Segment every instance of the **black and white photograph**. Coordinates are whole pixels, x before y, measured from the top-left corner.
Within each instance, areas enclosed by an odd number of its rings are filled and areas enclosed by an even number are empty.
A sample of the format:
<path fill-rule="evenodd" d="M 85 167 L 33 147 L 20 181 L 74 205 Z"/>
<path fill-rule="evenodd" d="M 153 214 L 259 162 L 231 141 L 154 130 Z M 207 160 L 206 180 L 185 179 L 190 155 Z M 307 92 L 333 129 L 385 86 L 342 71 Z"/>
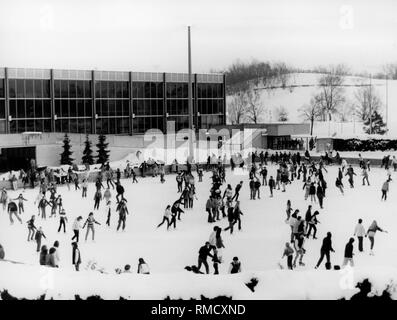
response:
<path fill-rule="evenodd" d="M 296 300 L 395 300 L 397 294 L 397 1 L 388 0 L 317 1 L 313 0 L 166 0 L 0 0 L 0 300 L 110 300 L 153 301 L 146 315 L 180 317 L 214 315 L 245 316 L 249 310 L 243 301 Z M 172 307 L 172 301 L 195 301 L 196 306 Z"/>

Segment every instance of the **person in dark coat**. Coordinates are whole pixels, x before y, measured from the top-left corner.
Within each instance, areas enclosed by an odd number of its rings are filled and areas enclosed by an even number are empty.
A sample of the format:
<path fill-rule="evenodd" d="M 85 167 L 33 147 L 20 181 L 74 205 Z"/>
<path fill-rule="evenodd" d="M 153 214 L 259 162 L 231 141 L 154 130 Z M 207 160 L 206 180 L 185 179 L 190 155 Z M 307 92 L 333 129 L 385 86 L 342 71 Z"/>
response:
<path fill-rule="evenodd" d="M 316 236 L 317 229 L 316 225 L 320 222 L 317 220 L 317 215 L 318 217 L 319 213 L 320 212 L 316 211 L 311 216 L 309 222 L 308 220 L 307 224 L 309 227 L 307 232 L 306 237 L 309 238 L 311 234 L 311 231 L 314 230 L 313 235 L 313 239 L 317 239 Z"/>
<path fill-rule="evenodd" d="M 323 205 L 324 193 L 323 189 L 320 183 L 319 183 L 317 187 L 316 194 L 317 192 L 317 197 L 319 202 L 320 208 L 323 209 Z"/>
<path fill-rule="evenodd" d="M 40 265 L 46 265 L 47 256 L 48 254 L 48 250 L 46 245 L 43 245 L 41 248 L 39 260 Z"/>
<path fill-rule="evenodd" d="M 50 267 L 57 268 L 58 268 L 58 264 L 57 266 L 56 261 L 55 255 L 56 249 L 52 247 L 51 249 L 50 247 L 49 253 L 46 258 L 46 265 Z"/>
<path fill-rule="evenodd" d="M 81 259 L 80 250 L 79 250 L 77 242 L 73 242 L 72 245 L 72 263 L 75 267 L 75 270 L 78 271 L 79 271 L 79 266 L 81 263 Z"/>
<path fill-rule="evenodd" d="M 119 183 L 121 182 L 116 182 L 116 193 L 117 191 L 116 199 L 118 204 L 120 202 L 119 197 L 120 195 L 122 200 L 127 201 L 124 197 L 124 191 L 125 193 L 124 187 Z"/>
<path fill-rule="evenodd" d="M 12 218 L 13 214 L 22 225 L 22 221 L 18 214 L 18 208 L 15 202 L 12 201 L 8 203 L 8 208 L 9 218 L 12 225 L 14 222 Z"/>
<path fill-rule="evenodd" d="M 102 199 L 102 194 L 100 190 L 101 189 L 97 189 L 97 190 L 94 196 L 94 211 L 95 209 L 99 210 L 99 206 L 100 202 Z"/>
<path fill-rule="evenodd" d="M 260 190 L 261 184 L 259 180 L 260 179 L 256 179 L 254 183 L 254 200 L 257 194 L 257 198 L 260 199 L 261 199 L 260 196 Z"/>
<path fill-rule="evenodd" d="M 209 266 L 207 261 L 207 257 L 210 256 L 212 259 L 213 257 L 214 256 L 210 253 L 213 249 L 209 242 L 206 242 L 204 246 L 201 247 L 199 251 L 198 264 L 197 268 L 200 270 L 202 265 L 204 264 L 206 271 L 207 274 L 209 274 Z"/>
<path fill-rule="evenodd" d="M 36 231 L 35 235 L 35 239 L 37 244 L 37 248 L 36 251 L 39 252 L 40 252 L 41 247 L 41 243 L 42 237 L 46 238 L 45 234 L 43 232 L 41 227 L 38 227 L 40 228 Z"/>
<path fill-rule="evenodd" d="M 255 182 L 253 178 L 252 177 L 249 183 L 250 193 L 250 200 L 255 200 Z"/>
<path fill-rule="evenodd" d="M 185 212 L 180 208 L 181 201 L 180 199 L 176 201 L 175 201 L 171 208 L 171 212 L 172 214 L 176 214 L 177 219 L 180 220 L 181 220 L 180 218 L 180 214 Z"/>
<path fill-rule="evenodd" d="M 310 205 L 309 205 L 305 215 L 306 228 L 305 232 L 306 230 L 306 233 L 309 227 L 309 223 L 311 219 L 312 215 L 311 210 L 312 206 Z"/>
<path fill-rule="evenodd" d="M 240 216 L 243 215 L 242 211 L 240 209 L 240 201 L 237 201 L 233 212 L 234 216 L 234 220 L 233 224 L 239 223 L 238 224 L 238 230 L 241 230 L 241 220 Z"/>
<path fill-rule="evenodd" d="M 123 232 L 125 230 L 126 222 L 126 215 L 129 214 L 128 209 L 124 200 L 122 198 L 120 203 L 119 201 L 119 203 L 116 210 L 117 211 L 119 212 L 119 218 L 118 222 L 117 231 L 118 231 L 122 224 L 122 228 Z"/>
<path fill-rule="evenodd" d="M 3 260 L 5 256 L 5 252 L 3 247 L 0 243 L 0 260 Z"/>
<path fill-rule="evenodd" d="M 102 185 L 102 180 L 98 177 L 95 184 L 97 192 L 98 191 L 102 190 L 101 189 L 101 188 L 105 188 L 103 184 Z"/>
<path fill-rule="evenodd" d="M 234 257 L 233 260 L 230 265 L 229 269 L 229 273 L 232 274 L 240 273 L 241 271 L 241 263 L 238 258 L 239 257 Z"/>
<path fill-rule="evenodd" d="M 273 197 L 273 191 L 275 188 L 275 186 L 276 184 L 274 179 L 273 176 L 270 176 L 270 178 L 268 184 L 270 192 L 270 197 Z"/>
<path fill-rule="evenodd" d="M 332 246 L 332 242 L 331 238 L 332 236 L 331 232 L 327 232 L 327 236 L 323 239 L 323 241 L 320 253 L 321 253 L 320 257 L 315 268 L 317 269 L 320 265 L 323 260 L 324 256 L 325 256 L 327 260 L 327 264 L 330 265 L 330 252 L 335 252 Z"/>
<path fill-rule="evenodd" d="M 240 181 L 239 185 L 238 183 L 237 186 L 235 188 L 235 193 L 233 197 L 232 196 L 232 200 L 236 200 L 237 201 L 239 197 L 239 193 L 242 187 L 243 183 L 243 181 Z"/>
<path fill-rule="evenodd" d="M 65 234 L 66 232 L 66 224 L 68 220 L 66 214 L 65 210 L 63 209 L 62 209 L 59 215 L 60 220 L 59 221 L 58 234 L 61 230 L 63 226 L 63 230 Z"/>
<path fill-rule="evenodd" d="M 354 238 L 350 238 L 348 243 L 346 244 L 345 248 L 344 257 L 343 266 L 347 265 L 347 264 L 349 261 L 352 267 L 354 266 L 353 257 L 354 253 L 353 252 L 353 248 Z"/>
<path fill-rule="evenodd" d="M 224 229 L 224 231 L 226 231 L 230 229 L 230 234 L 234 233 L 233 232 L 234 226 L 235 215 L 234 214 L 234 208 L 235 207 L 231 206 L 227 209 L 227 215 L 229 226 Z"/>
<path fill-rule="evenodd" d="M 28 222 L 27 220 L 28 228 L 28 241 L 32 241 L 34 237 L 35 231 L 37 229 L 34 223 L 35 221 L 35 217 L 33 214 L 31 218 Z"/>
<path fill-rule="evenodd" d="M 316 197 L 315 199 L 316 192 L 316 188 L 313 182 L 311 182 L 310 185 L 309 190 L 309 194 L 311 201 L 312 202 L 316 202 Z"/>
<path fill-rule="evenodd" d="M 350 164 L 345 175 L 349 176 L 348 182 L 349 182 L 351 188 L 354 188 L 354 181 L 353 176 L 357 174 L 354 171 L 354 170 Z"/>

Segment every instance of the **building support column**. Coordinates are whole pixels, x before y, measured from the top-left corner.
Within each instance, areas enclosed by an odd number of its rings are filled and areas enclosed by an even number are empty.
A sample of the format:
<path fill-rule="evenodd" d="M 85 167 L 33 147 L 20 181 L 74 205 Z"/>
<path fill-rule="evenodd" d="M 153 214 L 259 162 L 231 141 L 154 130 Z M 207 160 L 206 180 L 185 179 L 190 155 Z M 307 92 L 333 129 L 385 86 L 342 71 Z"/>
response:
<path fill-rule="evenodd" d="M 166 84 L 166 73 L 163 73 L 163 126 L 164 128 L 163 133 L 166 134 L 167 134 L 167 100 L 166 95 L 167 91 Z"/>
<path fill-rule="evenodd" d="M 50 69 L 50 92 L 51 116 L 51 132 L 55 132 L 56 128 L 55 123 L 55 97 L 54 78 L 54 74 L 53 69 Z"/>
<path fill-rule="evenodd" d="M 96 92 L 95 83 L 95 72 L 93 69 L 91 72 L 91 87 L 92 105 L 92 128 L 91 132 L 92 134 L 96 134 L 96 111 L 95 96 Z"/>
<path fill-rule="evenodd" d="M 223 109 L 223 119 L 222 124 L 225 125 L 226 125 L 226 76 L 227 75 L 223 74 L 223 85 L 222 83 L 223 89 L 223 104 L 224 102 Z"/>
<path fill-rule="evenodd" d="M 197 135 L 199 128 L 199 120 L 198 111 L 199 113 L 198 106 L 198 89 L 197 78 L 197 74 L 194 74 L 194 82 L 193 107 L 193 111 L 195 122 L 194 120 L 195 126 L 195 131 Z"/>
<path fill-rule="evenodd" d="M 133 132 L 133 105 L 132 100 L 133 96 L 132 83 L 132 73 L 130 70 L 129 75 L 129 83 L 128 87 L 129 93 L 129 135 L 132 136 Z"/>
<path fill-rule="evenodd" d="M 4 86 L 5 100 L 5 132 L 6 134 L 10 133 L 10 129 L 9 114 L 10 116 L 9 107 L 9 92 L 8 73 L 8 68 L 5 68 Z"/>

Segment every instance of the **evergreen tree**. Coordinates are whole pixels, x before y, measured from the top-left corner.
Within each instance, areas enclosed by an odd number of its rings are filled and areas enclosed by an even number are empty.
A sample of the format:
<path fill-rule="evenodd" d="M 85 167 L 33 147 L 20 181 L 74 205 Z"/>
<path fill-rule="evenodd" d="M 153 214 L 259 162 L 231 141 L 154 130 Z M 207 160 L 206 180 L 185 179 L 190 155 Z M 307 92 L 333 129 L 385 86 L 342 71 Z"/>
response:
<path fill-rule="evenodd" d="M 74 160 L 71 156 L 73 152 L 71 150 L 70 140 L 67 134 L 65 134 L 63 142 L 63 151 L 61 154 L 61 162 L 60 160 L 61 165 L 72 165 L 73 160 Z"/>
<path fill-rule="evenodd" d="M 375 111 L 372 114 L 372 124 L 371 126 L 371 121 L 369 116 L 364 122 L 364 129 L 367 134 L 378 134 L 382 135 L 386 133 L 386 125 L 383 121 L 382 115 Z M 372 125 L 372 129 L 371 131 L 371 127 Z"/>
<path fill-rule="evenodd" d="M 91 165 L 95 163 L 94 162 L 93 151 L 91 147 L 92 145 L 91 141 L 89 139 L 88 135 L 86 136 L 85 147 L 83 151 L 83 155 L 82 160 L 83 164 L 87 164 Z"/>
<path fill-rule="evenodd" d="M 98 138 L 98 144 L 96 144 L 98 156 L 97 154 L 97 164 L 105 164 L 109 159 L 109 150 L 107 150 L 108 144 L 107 142 L 106 144 L 106 136 L 102 134 L 100 134 Z"/>

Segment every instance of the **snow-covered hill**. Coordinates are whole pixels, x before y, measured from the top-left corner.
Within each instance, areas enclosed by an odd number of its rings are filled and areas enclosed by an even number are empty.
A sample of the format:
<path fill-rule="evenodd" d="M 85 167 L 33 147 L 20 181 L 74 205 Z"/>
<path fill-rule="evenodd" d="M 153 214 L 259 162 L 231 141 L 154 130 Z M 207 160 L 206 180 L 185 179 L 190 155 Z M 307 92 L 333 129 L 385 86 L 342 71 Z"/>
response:
<path fill-rule="evenodd" d="M 262 122 L 272 122 L 277 121 L 277 114 L 276 109 L 282 106 L 289 110 L 289 122 L 302 122 L 302 118 L 300 117 L 299 110 L 302 106 L 309 103 L 312 96 L 318 89 L 316 85 L 321 74 L 309 73 L 292 73 L 288 85 L 292 87 L 284 89 L 280 88 L 269 90 L 260 90 L 261 99 L 266 109 Z M 390 135 L 397 136 L 397 80 L 388 80 L 388 89 L 389 123 Z M 350 86 L 345 87 L 346 101 L 346 105 L 355 102 L 355 93 L 358 88 L 353 85 L 367 84 L 371 83 L 369 78 L 348 76 L 345 80 L 345 84 Z M 375 89 L 383 103 L 384 107 L 382 111 L 384 118 L 386 113 L 385 107 L 386 103 L 386 84 L 385 80 L 371 79 Z M 353 129 L 353 124 L 345 123 L 342 125 L 334 125 L 336 130 L 352 133 Z M 317 132 L 324 133 L 328 131 L 328 124 L 317 124 Z M 358 124 L 355 128 L 357 134 L 361 128 Z M 232 98 L 228 95 L 227 102 Z"/>

